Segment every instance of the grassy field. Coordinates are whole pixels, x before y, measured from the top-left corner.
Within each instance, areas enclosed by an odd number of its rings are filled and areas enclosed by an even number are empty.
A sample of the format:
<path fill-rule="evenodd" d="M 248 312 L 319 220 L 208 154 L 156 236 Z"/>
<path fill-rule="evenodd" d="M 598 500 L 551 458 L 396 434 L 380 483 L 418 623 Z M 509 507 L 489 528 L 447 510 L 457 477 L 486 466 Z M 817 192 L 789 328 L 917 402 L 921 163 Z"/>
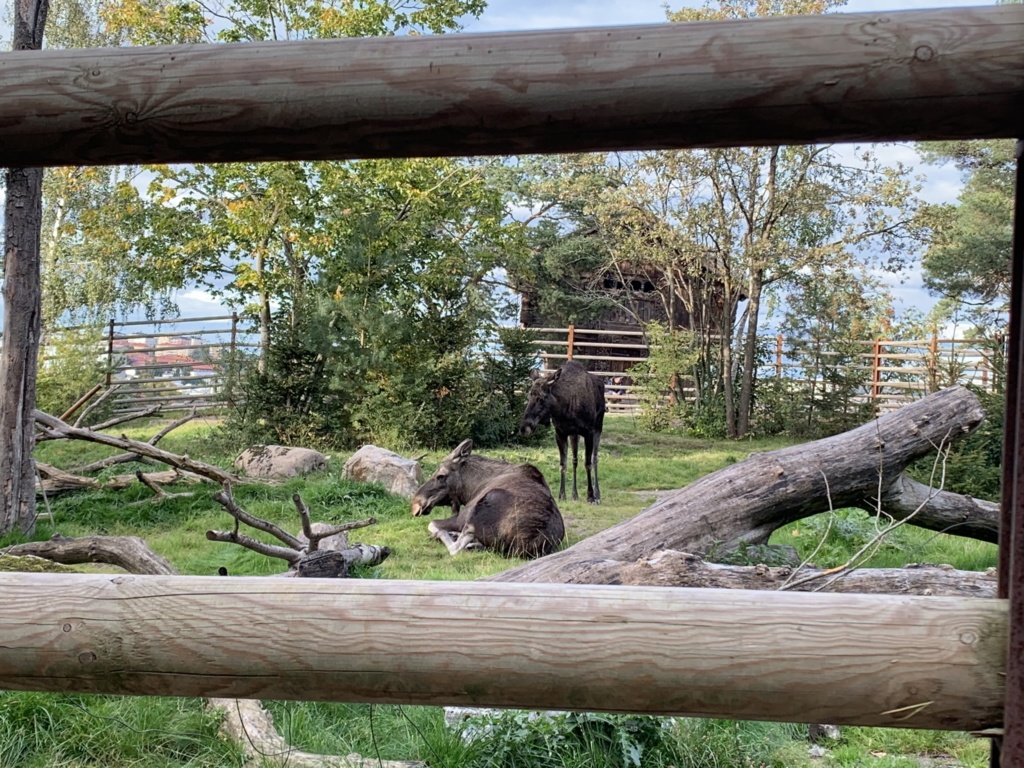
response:
<path fill-rule="evenodd" d="M 823 758 L 811 758 L 802 727 L 781 724 L 646 718 L 599 718 L 552 722 L 514 714 L 486 724 L 487 735 L 468 745 L 444 726 L 439 708 L 268 702 L 279 728 L 298 748 L 337 754 L 353 752 L 386 759 L 421 759 L 433 766 L 583 766 L 630 765 L 711 768 L 771 766 L 849 766 L 880 768 L 987 765 L 987 744 L 959 734 L 849 727 Z M 216 737 L 218 719 L 197 700 L 0 693 L 0 766 L 137 766 L 147 768 L 242 765 L 240 750 Z M 353 532 L 352 540 L 389 546 L 393 553 L 385 563 L 357 574 L 363 578 L 472 579 L 511 567 L 510 561 L 488 552 L 468 552 L 454 558 L 426 535 L 424 520 L 411 518 L 407 503 L 372 485 L 352 484 L 339 477 L 347 452 L 332 456 L 327 473 L 275 486 L 252 485 L 235 489 L 236 500 L 249 512 L 296 531 L 298 522 L 290 496 L 299 492 L 318 521 L 338 522 L 376 516 L 379 525 Z M 234 575 L 267 574 L 284 570 L 284 564 L 231 545 L 207 542 L 203 533 L 210 528 L 230 528 L 232 520 L 211 498 L 214 486 L 195 486 L 192 498 L 153 500 L 148 490 L 138 485 L 122 492 L 98 492 L 55 499 L 51 505 L 54 520 L 40 523 L 37 536 L 103 534 L 140 536 L 185 574 L 214 574 L 221 565 Z M 655 491 L 679 487 L 748 455 L 787 446 L 784 440 L 735 443 L 640 432 L 631 419 L 622 417 L 607 421 L 601 456 L 602 506 L 562 502 L 570 544 L 639 512 L 653 500 Z M 906 527 L 893 533 L 871 564 L 890 567 L 910 562 L 950 563 L 962 568 L 983 569 L 995 564 L 995 547 Z M 828 528 L 829 533 L 814 562 L 825 567 L 841 563 L 874 533 L 871 519 L 860 511 L 842 510 L 829 525 L 823 515 L 778 530 L 772 542 L 790 544 L 803 554 L 812 551 Z M 194 422 L 166 437 L 160 447 L 226 466 L 242 446 L 229 445 L 213 423 Z M 485 452 L 488 456 L 535 463 L 554 486 L 558 477 L 557 453 L 551 436 L 535 444 Z M 111 453 L 100 446 L 60 441 L 41 444 L 39 459 L 67 468 Z M 443 454 L 430 452 L 423 460 L 424 471 L 431 472 Z M 147 439 L 155 427 L 131 430 L 128 435 Z M 131 471 L 135 465 L 120 466 L 109 473 Z"/>

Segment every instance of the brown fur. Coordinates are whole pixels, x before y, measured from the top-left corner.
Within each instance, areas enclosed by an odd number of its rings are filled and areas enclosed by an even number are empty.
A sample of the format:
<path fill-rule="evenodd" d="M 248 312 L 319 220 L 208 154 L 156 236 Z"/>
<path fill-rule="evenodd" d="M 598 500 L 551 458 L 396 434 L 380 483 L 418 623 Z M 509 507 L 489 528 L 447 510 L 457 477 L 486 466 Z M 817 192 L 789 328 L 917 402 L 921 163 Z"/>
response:
<path fill-rule="evenodd" d="M 471 455 L 472 441 L 466 440 L 447 457 L 413 497 L 411 505 L 413 515 L 428 515 L 434 506 L 451 505 L 454 516 L 430 523 L 431 534 L 443 541 L 453 555 L 466 548 L 485 547 L 508 556 L 533 557 L 548 554 L 558 547 L 564 536 L 564 523 L 550 490 L 539 470 L 531 465 L 517 465 Z M 451 534 L 459 536 L 453 543 Z"/>

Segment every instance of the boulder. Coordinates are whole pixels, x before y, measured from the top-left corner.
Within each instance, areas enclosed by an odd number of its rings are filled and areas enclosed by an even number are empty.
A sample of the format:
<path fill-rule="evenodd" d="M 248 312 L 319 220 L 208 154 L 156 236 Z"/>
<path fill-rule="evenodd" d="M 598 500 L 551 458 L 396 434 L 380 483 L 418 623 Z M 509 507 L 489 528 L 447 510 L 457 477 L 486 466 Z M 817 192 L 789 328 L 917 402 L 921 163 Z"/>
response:
<path fill-rule="evenodd" d="M 424 480 L 422 470 L 417 461 L 403 457 L 391 451 L 372 445 L 364 445 L 345 462 L 343 473 L 344 478 L 360 481 L 380 483 L 392 493 L 411 499 Z"/>
<path fill-rule="evenodd" d="M 247 449 L 237 456 L 234 462 L 235 468 L 251 477 L 270 479 L 285 479 L 325 469 L 327 465 L 327 457 L 317 451 L 311 449 L 276 445 L 257 445 Z"/>

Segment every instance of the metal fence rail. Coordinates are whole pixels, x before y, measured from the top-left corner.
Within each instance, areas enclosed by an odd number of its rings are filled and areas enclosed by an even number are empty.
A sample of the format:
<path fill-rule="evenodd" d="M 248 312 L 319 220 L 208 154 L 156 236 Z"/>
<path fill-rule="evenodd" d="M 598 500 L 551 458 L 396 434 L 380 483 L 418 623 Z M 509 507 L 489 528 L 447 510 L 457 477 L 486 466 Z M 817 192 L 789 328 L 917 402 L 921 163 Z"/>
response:
<path fill-rule="evenodd" d="M 115 413 L 157 407 L 165 413 L 195 409 L 204 411 L 239 402 L 240 393 L 233 385 L 258 346 L 255 332 L 234 313 L 230 315 L 170 318 L 147 321 L 108 322 L 103 339 L 97 343 L 97 357 L 104 369 L 104 388 L 118 388 L 113 400 Z M 41 352 L 43 366 L 56 358 L 55 346 L 63 334 L 88 331 L 85 326 L 58 328 Z"/>

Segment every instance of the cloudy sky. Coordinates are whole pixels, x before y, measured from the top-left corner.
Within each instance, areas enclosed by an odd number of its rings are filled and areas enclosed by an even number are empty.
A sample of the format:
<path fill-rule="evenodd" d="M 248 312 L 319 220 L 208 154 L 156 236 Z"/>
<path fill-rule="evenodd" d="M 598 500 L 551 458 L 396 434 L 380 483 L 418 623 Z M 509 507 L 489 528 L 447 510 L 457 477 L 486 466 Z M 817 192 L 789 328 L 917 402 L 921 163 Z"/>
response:
<path fill-rule="evenodd" d="M 665 21 L 666 13 L 666 0 L 489 0 L 487 8 L 480 19 L 465 19 L 465 32 L 490 32 L 597 26 L 661 23 Z M 931 202 L 954 201 L 961 188 L 961 180 L 954 168 L 921 165 L 911 145 L 890 145 L 879 149 L 879 153 L 888 160 L 899 161 L 914 167 L 925 177 L 923 197 Z M 990 5 L 982 0 L 849 0 L 846 12 L 880 12 L 898 10 L 918 10 L 943 7 Z M 919 274 L 913 273 L 902 276 L 885 276 L 900 309 L 915 307 L 926 312 L 936 301 L 922 288 Z M 220 305 L 199 291 L 187 291 L 177 296 L 183 315 L 212 314 Z M 678 0 L 667 3 L 668 8 L 703 5 L 697 0 Z"/>
<path fill-rule="evenodd" d="M 704 4 L 696 0 L 678 0 L 667 2 L 663 0 L 489 0 L 487 9 L 479 20 L 466 20 L 465 31 L 483 32 L 595 26 L 660 23 L 666 21 L 666 6 L 673 10 L 683 7 L 698 7 Z M 995 0 L 849 0 L 843 12 L 869 12 L 903 10 L 918 10 L 944 7 L 993 5 Z"/>

